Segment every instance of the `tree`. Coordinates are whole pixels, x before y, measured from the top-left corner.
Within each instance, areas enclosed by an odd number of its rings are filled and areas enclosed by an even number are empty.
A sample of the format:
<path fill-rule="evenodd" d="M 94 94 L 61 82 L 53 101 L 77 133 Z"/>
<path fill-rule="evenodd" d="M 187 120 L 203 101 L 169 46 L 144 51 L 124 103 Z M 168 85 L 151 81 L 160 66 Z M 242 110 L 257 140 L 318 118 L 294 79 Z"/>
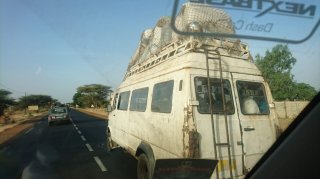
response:
<path fill-rule="evenodd" d="M 76 104 L 77 104 L 83 107 L 89 107 L 93 104 L 96 107 L 100 107 L 104 106 L 109 102 L 107 101 L 108 95 L 113 91 L 111 91 L 109 86 L 107 86 L 99 84 L 91 84 L 89 85 L 84 85 L 77 88 L 77 92 L 74 94 L 73 99 L 73 103 Z"/>
<path fill-rule="evenodd" d="M 310 100 L 314 97 L 317 92 L 313 87 L 308 84 L 304 83 L 296 83 L 295 86 L 296 84 L 295 91 L 295 98 L 297 99 Z"/>
<path fill-rule="evenodd" d="M 296 58 L 294 58 L 287 45 L 279 44 L 273 47 L 271 51 L 267 50 L 264 57 L 263 57 L 258 54 L 256 57 L 255 63 L 262 73 L 263 76 L 268 83 L 271 89 L 272 94 L 275 100 L 288 100 L 286 99 L 292 100 L 296 99 L 301 100 L 311 100 L 314 95 L 315 97 L 316 91 L 312 86 L 304 83 L 296 83 L 293 78 L 291 71 L 293 67 L 296 62 Z"/>
<path fill-rule="evenodd" d="M 27 106 L 34 105 L 38 105 L 40 107 L 48 107 L 55 101 L 51 96 L 45 95 L 30 95 L 26 96 L 20 97 L 18 103 L 21 108 L 26 108 Z"/>
<path fill-rule="evenodd" d="M 74 94 L 73 99 L 73 103 L 74 105 L 78 105 L 82 107 L 83 106 L 84 106 L 82 98 L 82 94 L 78 92 Z"/>
<path fill-rule="evenodd" d="M 11 93 L 11 92 L 6 90 L 0 89 L 0 116 L 4 114 L 4 110 L 10 105 L 14 104 L 14 99 L 9 97 L 9 96 Z"/>

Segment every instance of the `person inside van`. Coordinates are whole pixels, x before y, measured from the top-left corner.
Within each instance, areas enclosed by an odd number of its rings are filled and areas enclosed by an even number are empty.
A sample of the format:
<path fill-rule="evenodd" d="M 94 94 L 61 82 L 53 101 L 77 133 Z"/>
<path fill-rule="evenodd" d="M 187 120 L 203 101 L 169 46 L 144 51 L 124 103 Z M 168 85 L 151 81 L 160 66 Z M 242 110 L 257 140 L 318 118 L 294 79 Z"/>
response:
<path fill-rule="evenodd" d="M 258 101 L 258 103 L 259 109 L 262 114 L 267 114 L 268 112 L 268 104 L 264 98 Z"/>
<path fill-rule="evenodd" d="M 256 102 L 253 98 L 253 96 L 249 96 L 247 97 L 242 101 L 244 101 L 243 104 L 243 113 L 246 114 L 260 114 L 260 110 L 258 104 Z"/>

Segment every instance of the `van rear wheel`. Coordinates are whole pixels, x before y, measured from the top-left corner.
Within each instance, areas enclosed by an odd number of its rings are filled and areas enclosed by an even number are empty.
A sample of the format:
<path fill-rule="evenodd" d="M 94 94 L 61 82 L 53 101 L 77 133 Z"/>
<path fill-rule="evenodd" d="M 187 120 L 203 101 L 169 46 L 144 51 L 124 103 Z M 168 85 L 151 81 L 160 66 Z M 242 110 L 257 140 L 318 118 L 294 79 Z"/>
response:
<path fill-rule="evenodd" d="M 118 146 L 117 145 L 111 138 L 111 134 L 108 130 L 107 137 L 107 142 L 106 140 L 107 145 L 107 151 L 111 152 L 110 151 L 114 148 Z"/>
<path fill-rule="evenodd" d="M 152 178 L 151 174 L 151 170 L 150 166 L 149 161 L 146 155 L 142 153 L 142 154 L 139 155 L 138 160 L 137 171 L 138 179 L 150 179 Z"/>

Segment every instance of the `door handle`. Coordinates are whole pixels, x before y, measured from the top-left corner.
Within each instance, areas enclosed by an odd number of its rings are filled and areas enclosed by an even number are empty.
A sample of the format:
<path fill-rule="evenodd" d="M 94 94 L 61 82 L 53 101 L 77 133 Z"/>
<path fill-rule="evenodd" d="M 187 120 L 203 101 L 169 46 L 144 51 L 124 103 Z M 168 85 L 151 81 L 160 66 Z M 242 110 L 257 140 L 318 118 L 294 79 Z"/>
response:
<path fill-rule="evenodd" d="M 251 126 L 248 126 L 244 128 L 244 131 L 251 131 L 255 130 L 255 128 Z"/>

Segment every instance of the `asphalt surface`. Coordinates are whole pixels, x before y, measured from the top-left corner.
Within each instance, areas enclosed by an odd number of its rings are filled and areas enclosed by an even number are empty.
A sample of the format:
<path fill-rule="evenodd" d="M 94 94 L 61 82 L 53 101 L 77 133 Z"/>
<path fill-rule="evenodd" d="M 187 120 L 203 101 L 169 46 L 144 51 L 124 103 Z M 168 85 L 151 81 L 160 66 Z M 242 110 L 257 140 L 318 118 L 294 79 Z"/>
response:
<path fill-rule="evenodd" d="M 107 152 L 106 147 L 106 134 L 105 134 L 107 123 L 105 121 L 71 109 L 71 114 L 72 122 L 64 124 L 56 124 L 49 127 L 45 117 L 34 125 L 34 126 L 23 131 L 13 138 L 0 146 L 0 178 L 3 179 L 36 179 L 59 178 L 68 179 L 70 178 L 83 179 L 115 178 L 132 179 L 136 178 L 136 167 L 137 163 L 136 159 L 124 151 L 120 148 L 116 149 L 111 152 Z"/>

